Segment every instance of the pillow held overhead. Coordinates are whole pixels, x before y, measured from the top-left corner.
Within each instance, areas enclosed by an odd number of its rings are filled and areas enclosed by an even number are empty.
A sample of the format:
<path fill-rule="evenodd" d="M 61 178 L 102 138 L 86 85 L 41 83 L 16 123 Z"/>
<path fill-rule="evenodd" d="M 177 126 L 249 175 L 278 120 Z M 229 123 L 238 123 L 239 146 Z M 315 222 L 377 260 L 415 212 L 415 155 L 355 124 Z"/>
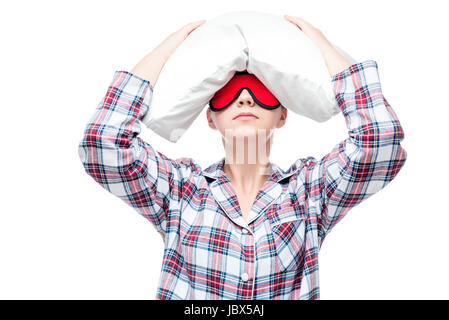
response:
<path fill-rule="evenodd" d="M 330 75 L 318 47 L 296 26 L 279 15 L 250 11 L 237 11 L 223 14 L 209 20 L 189 34 L 166 62 L 154 87 L 149 111 L 142 120 L 145 125 L 164 138 L 172 142 L 177 142 L 198 116 L 216 92 L 224 86 L 233 76 L 235 72 L 246 70 L 254 75 L 275 95 L 282 105 L 293 112 L 319 122 L 324 122 L 340 112 L 333 91 Z M 352 64 L 357 63 L 354 59 L 331 42 L 334 47 Z"/>

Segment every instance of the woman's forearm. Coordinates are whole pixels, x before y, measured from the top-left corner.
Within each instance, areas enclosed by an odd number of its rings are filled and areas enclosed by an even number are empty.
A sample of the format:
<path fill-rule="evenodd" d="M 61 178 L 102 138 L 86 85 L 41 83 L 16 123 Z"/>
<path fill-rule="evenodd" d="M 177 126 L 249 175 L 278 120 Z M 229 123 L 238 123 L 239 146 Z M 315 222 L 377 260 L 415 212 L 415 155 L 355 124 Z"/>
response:
<path fill-rule="evenodd" d="M 313 26 L 302 18 L 295 16 L 284 15 L 284 18 L 289 21 L 295 25 L 307 36 L 312 40 L 315 45 L 319 48 L 326 63 L 327 68 L 331 76 L 332 77 L 352 65 L 349 61 L 345 58 L 334 48 L 332 44 L 323 34 L 319 29 Z"/>
<path fill-rule="evenodd" d="M 161 71 L 164 65 L 171 55 L 182 42 L 187 38 L 190 33 L 200 26 L 205 23 L 206 20 L 201 20 L 187 24 L 177 31 L 171 34 L 152 51 L 143 58 L 138 63 L 130 72 L 131 73 L 149 81 L 152 87 L 154 87 Z"/>
<path fill-rule="evenodd" d="M 332 77 L 352 65 L 349 61 L 338 52 L 334 47 L 330 47 L 330 48 L 323 50 L 322 51 L 322 55 L 325 61 L 326 65 L 331 77 Z"/>
<path fill-rule="evenodd" d="M 158 51 L 152 51 L 139 61 L 135 67 L 129 72 L 134 74 L 144 79 L 149 81 L 152 86 L 154 87 L 156 83 L 160 73 L 167 59 L 167 57 L 163 55 L 158 53 Z"/>

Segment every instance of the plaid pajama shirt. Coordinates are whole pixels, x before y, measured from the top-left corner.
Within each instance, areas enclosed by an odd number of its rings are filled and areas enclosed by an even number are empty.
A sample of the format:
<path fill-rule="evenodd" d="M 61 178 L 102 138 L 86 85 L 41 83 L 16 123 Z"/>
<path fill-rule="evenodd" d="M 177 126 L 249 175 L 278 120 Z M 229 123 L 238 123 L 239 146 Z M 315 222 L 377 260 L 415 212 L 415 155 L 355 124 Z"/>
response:
<path fill-rule="evenodd" d="M 405 162 L 407 154 L 400 144 L 404 137 L 403 130 L 396 115 L 382 94 L 377 63 L 372 59 L 352 65 L 332 77 L 334 93 L 347 125 L 349 135 L 320 160 L 310 157 L 297 159 L 286 172 L 271 162 L 272 173 L 257 195 L 247 221 L 243 219 L 234 189 L 223 170 L 224 157 L 203 170 L 192 158 L 169 159 L 139 137 L 141 120 L 149 110 L 153 88 L 148 81 L 125 71 L 117 71 L 103 99 L 88 123 L 79 146 L 79 155 L 86 172 L 105 189 L 123 200 L 154 225 L 164 241 L 164 256 L 156 299 L 319 299 L 319 275 L 318 254 L 324 238 L 349 210 L 386 186 L 397 174 Z"/>

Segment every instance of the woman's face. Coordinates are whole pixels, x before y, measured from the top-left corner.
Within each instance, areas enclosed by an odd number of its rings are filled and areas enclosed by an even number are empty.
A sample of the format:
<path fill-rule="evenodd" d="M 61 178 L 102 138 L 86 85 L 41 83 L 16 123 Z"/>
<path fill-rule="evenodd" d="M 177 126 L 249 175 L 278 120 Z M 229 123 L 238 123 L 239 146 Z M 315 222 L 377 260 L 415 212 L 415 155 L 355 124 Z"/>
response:
<path fill-rule="evenodd" d="M 256 104 L 252 97 L 246 89 L 244 89 L 236 100 L 229 106 L 223 110 L 216 112 L 211 111 L 208 107 L 207 114 L 208 123 L 211 128 L 220 132 L 223 137 L 228 135 L 235 136 L 253 134 L 258 134 L 265 132 L 267 138 L 271 136 L 275 128 L 280 128 L 285 124 L 287 113 L 287 109 L 282 106 L 273 110 L 267 110 Z M 255 118 L 247 117 L 236 117 L 241 113 L 246 112 L 254 114 Z"/>

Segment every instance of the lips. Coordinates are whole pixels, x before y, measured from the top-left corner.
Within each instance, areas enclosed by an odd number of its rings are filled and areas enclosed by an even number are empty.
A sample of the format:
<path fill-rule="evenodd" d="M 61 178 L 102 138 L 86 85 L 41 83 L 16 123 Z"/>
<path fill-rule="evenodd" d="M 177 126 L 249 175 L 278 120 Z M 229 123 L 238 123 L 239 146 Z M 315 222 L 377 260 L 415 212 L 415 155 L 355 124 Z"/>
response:
<path fill-rule="evenodd" d="M 250 112 L 245 112 L 238 114 L 235 118 L 234 116 L 234 120 L 239 119 L 243 119 L 241 120 L 245 119 L 249 120 L 250 119 L 258 119 L 258 117 L 252 113 Z"/>

